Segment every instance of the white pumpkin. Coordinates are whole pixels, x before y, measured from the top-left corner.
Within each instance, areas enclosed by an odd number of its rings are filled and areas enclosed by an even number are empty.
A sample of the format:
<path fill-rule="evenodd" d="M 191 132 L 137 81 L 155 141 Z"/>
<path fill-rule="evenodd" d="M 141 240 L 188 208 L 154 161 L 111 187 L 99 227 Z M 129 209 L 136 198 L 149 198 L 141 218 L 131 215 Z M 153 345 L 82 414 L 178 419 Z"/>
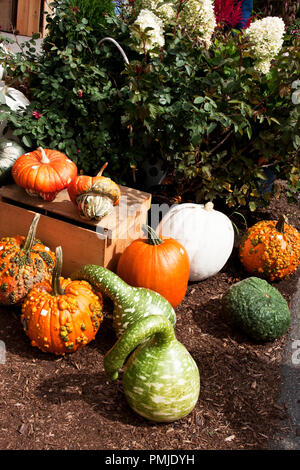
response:
<path fill-rule="evenodd" d="M 226 263 L 232 252 L 234 241 L 234 231 L 233 226 L 229 218 L 221 212 L 215 210 L 212 201 L 205 204 L 201 204 L 185 203 L 172 206 L 170 210 L 164 215 L 156 230 L 162 236 L 174 238 L 185 247 L 189 256 L 190 264 L 190 281 L 197 281 L 205 279 L 218 273 Z"/>
<path fill-rule="evenodd" d="M 0 92 L 1 96 L 0 103 L 5 103 L 11 110 L 15 111 L 23 109 L 31 103 L 29 101 L 22 92 L 14 88 L 5 85 L 0 88 Z M 3 131 L 7 124 L 6 120 L 2 120 L 4 121 L 0 121 L 0 137 L 4 136 L 7 138 L 11 138 L 17 141 L 18 139 L 13 134 L 13 132 L 9 131 L 3 135 Z"/>

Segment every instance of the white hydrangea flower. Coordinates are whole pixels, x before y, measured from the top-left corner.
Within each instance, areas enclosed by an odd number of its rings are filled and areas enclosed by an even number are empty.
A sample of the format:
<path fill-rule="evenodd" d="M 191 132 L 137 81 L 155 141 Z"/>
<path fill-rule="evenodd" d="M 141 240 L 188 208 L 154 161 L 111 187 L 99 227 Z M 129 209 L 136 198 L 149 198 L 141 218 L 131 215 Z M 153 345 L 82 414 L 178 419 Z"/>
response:
<path fill-rule="evenodd" d="M 166 3 L 163 5 L 157 6 L 163 2 L 160 0 L 141 0 L 140 3 L 141 9 L 146 9 L 150 10 L 156 14 L 164 23 L 164 24 L 168 24 L 170 21 L 175 19 L 176 15 L 176 10 L 173 8 L 174 4 L 172 3 Z"/>
<path fill-rule="evenodd" d="M 251 49 L 257 60 L 257 64 L 255 64 L 255 68 L 263 73 L 267 73 L 270 69 L 271 60 L 275 58 L 282 46 L 285 29 L 285 25 L 282 19 L 278 17 L 273 17 L 269 16 L 251 23 L 245 32 L 246 35 L 252 44 Z"/>
<path fill-rule="evenodd" d="M 257 61 L 254 65 L 254 69 L 263 74 L 267 74 L 270 70 L 271 66 L 271 62 L 269 59 L 265 59 L 267 60 Z"/>
<path fill-rule="evenodd" d="M 185 3 L 181 12 L 179 16 L 179 20 L 181 25 L 186 27 L 189 31 L 200 38 L 205 42 L 208 47 L 211 45 L 211 38 L 217 24 L 214 12 L 214 4 L 212 0 L 190 0 Z"/>
<path fill-rule="evenodd" d="M 143 53 L 145 48 L 146 51 L 149 51 L 150 55 L 154 55 L 152 49 L 156 47 L 163 47 L 165 43 L 164 36 L 164 31 L 163 24 L 162 20 L 158 17 L 151 11 L 147 9 L 140 10 L 140 12 L 136 20 L 133 25 L 139 27 L 141 31 L 145 31 L 146 28 L 153 28 L 147 31 L 147 38 L 144 44 L 141 40 L 140 36 L 137 31 L 131 28 L 131 37 L 138 40 L 139 42 L 135 47 L 137 51 Z"/>

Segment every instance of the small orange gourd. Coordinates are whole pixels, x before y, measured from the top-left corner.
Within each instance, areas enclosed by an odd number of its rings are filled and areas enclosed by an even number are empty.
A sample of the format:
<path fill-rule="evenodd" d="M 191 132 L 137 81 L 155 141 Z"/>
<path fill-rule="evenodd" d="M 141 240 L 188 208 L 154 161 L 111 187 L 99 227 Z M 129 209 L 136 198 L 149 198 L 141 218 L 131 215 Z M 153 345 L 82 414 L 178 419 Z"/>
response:
<path fill-rule="evenodd" d="M 242 238 L 240 245 L 239 252 L 240 261 L 246 270 L 252 274 L 263 278 L 269 281 L 274 281 L 283 279 L 292 274 L 296 271 L 300 263 L 300 234 L 297 229 L 287 223 L 285 217 L 281 216 L 278 221 L 271 220 L 269 221 L 264 220 L 257 223 L 248 229 Z"/>
<path fill-rule="evenodd" d="M 81 280 L 74 281 L 60 277 L 62 264 L 62 250 L 60 246 L 56 250 L 56 262 L 52 279 L 52 284 L 44 282 L 34 287 L 29 293 L 22 306 L 22 312 L 21 319 L 24 329 L 32 344 L 45 352 L 49 352 L 58 355 L 64 355 L 68 352 L 74 352 L 94 339 L 103 319 L 102 309 L 103 305 L 101 294 L 97 292 L 97 296 L 92 286 L 87 281 Z"/>
<path fill-rule="evenodd" d="M 80 217 L 86 220 L 94 220 L 98 221 L 113 211 L 113 207 L 119 205 L 121 196 L 121 188 L 113 181 L 109 178 L 101 175 L 107 166 L 107 161 L 102 167 L 96 176 L 79 175 L 73 179 L 71 183 L 68 187 L 68 193 L 71 200 L 78 210 Z"/>

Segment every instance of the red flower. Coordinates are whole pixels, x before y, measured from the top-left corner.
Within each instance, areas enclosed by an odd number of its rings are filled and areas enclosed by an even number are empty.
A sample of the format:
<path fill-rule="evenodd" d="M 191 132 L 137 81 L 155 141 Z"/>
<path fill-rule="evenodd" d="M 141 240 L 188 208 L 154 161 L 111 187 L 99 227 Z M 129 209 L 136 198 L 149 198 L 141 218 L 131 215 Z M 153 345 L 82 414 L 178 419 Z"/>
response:
<path fill-rule="evenodd" d="M 37 111 L 33 111 L 32 114 L 37 120 L 41 118 L 42 114 Z"/>
<path fill-rule="evenodd" d="M 214 10 L 217 22 L 234 28 L 237 24 L 241 22 L 242 18 L 242 2 L 237 0 L 215 0 Z"/>

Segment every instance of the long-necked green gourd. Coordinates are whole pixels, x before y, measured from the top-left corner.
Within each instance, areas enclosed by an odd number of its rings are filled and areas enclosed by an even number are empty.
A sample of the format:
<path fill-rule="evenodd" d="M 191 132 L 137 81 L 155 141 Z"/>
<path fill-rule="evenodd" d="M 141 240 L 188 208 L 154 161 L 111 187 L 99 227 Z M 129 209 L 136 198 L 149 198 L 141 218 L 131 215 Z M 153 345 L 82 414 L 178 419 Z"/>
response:
<path fill-rule="evenodd" d="M 176 323 L 176 314 L 171 304 L 161 295 L 147 288 L 130 286 L 126 283 L 117 275 L 106 268 L 96 265 L 89 264 L 83 266 L 77 271 L 71 275 L 72 280 L 79 279 L 88 281 L 95 289 L 108 296 L 114 302 L 113 322 L 113 326 L 117 336 L 122 335 L 127 328 L 137 321 L 150 315 L 162 315 L 169 319 L 173 327 Z"/>
<path fill-rule="evenodd" d="M 135 323 L 120 337 L 116 343 L 106 354 L 104 358 L 104 366 L 107 376 L 112 380 L 116 380 L 119 372 L 129 354 L 134 351 L 130 356 L 124 368 L 123 379 L 123 386 L 125 397 L 133 410 L 140 415 L 152 421 L 161 422 L 171 422 L 179 419 L 189 414 L 196 405 L 200 391 L 200 376 L 198 368 L 194 360 L 183 344 L 177 340 L 172 326 L 169 320 L 162 316 L 152 315 Z M 144 341 L 151 336 L 150 340 Z"/>

